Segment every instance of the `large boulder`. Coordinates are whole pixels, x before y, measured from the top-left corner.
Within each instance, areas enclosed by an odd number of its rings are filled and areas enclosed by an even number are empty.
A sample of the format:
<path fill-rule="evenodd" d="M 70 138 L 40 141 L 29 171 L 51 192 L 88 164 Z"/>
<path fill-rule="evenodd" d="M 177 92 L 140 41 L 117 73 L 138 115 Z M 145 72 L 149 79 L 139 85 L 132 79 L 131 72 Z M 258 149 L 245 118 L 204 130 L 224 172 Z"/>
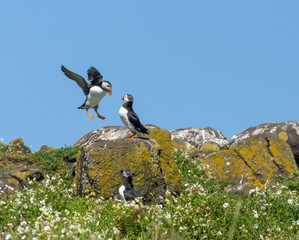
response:
<path fill-rule="evenodd" d="M 192 127 L 188 128 L 180 129 L 170 131 L 173 142 L 174 147 L 176 150 L 185 151 L 189 153 L 194 154 L 199 153 L 205 155 L 215 151 L 219 150 L 228 144 L 227 138 L 219 131 L 210 127 L 204 127 L 200 128 L 196 127 Z"/>
<path fill-rule="evenodd" d="M 262 188 L 264 187 L 267 181 L 272 182 L 276 182 L 283 176 L 287 176 L 298 170 L 291 148 L 285 141 L 278 138 L 271 137 L 267 138 L 257 137 L 251 137 L 233 146 L 228 150 L 221 150 L 215 153 L 209 155 L 203 159 L 203 164 L 208 171 L 219 179 L 232 183 L 237 183 L 246 175 L 249 179 L 249 183 Z"/>
<path fill-rule="evenodd" d="M 299 165 L 299 122 L 297 121 L 286 121 L 288 122 L 270 123 L 265 123 L 255 127 L 251 127 L 246 130 L 243 132 L 232 137 L 232 138 L 229 143 L 229 146 L 233 146 L 243 141 L 248 138 L 255 136 L 258 136 L 264 138 L 273 137 L 277 137 L 281 139 L 286 141 L 290 146 L 294 155 L 297 165 L 298 167 Z"/>
<path fill-rule="evenodd" d="M 40 181 L 44 179 L 44 175 L 41 169 L 29 167 L 25 165 L 21 165 L 10 169 L 9 169 L 3 172 L 0 177 L 0 190 L 4 190 L 8 188 L 8 187 L 20 191 L 29 186 L 28 183 L 28 179 L 31 180 L 35 179 L 36 181 Z"/>
<path fill-rule="evenodd" d="M 118 191 L 123 182 L 121 170 L 129 170 L 134 174 L 133 181 L 134 187 L 144 198 L 145 202 L 159 202 L 159 196 L 164 197 L 167 190 L 175 194 L 179 194 L 181 190 L 181 180 L 178 168 L 174 160 L 172 143 L 170 134 L 167 130 L 161 129 L 152 125 L 145 125 L 151 130 L 150 134 L 143 137 L 137 137 L 131 140 L 124 138 L 130 135 L 129 131 L 121 127 L 106 127 L 89 133 L 78 141 L 74 146 L 81 146 L 77 160 L 75 174 L 75 190 L 78 195 L 92 194 L 106 199 L 112 197 L 119 198 Z"/>

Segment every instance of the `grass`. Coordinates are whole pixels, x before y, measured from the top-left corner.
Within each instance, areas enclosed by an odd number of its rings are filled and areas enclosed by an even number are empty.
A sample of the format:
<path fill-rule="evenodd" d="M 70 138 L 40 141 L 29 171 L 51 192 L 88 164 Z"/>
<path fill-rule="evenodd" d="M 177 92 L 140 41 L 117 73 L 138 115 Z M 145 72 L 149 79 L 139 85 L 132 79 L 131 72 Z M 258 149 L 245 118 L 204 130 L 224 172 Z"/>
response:
<path fill-rule="evenodd" d="M 54 151 L 49 151 L 23 155 L 0 153 L 0 169 L 5 170 L 4 158 L 21 159 L 29 164 L 41 167 L 48 175 L 42 183 L 30 182 L 31 188 L 20 192 L 9 190 L 9 194 L 0 192 L 0 238 L 9 239 L 161 239 L 294 239 L 298 238 L 299 223 L 298 198 L 298 190 L 299 182 L 298 178 L 287 178 L 278 184 L 268 184 L 264 190 L 257 189 L 252 190 L 250 195 L 242 198 L 225 192 L 228 185 L 213 178 L 202 167 L 199 159 L 187 157 L 180 153 L 176 153 L 176 160 L 180 169 L 183 183 L 183 190 L 180 196 L 175 197 L 168 194 L 163 205 L 145 205 L 133 202 L 125 203 L 116 199 L 103 200 L 91 197 L 78 197 L 73 195 L 71 169 L 65 168 L 65 159 L 74 157 L 79 149 L 73 148 L 65 148 Z"/>

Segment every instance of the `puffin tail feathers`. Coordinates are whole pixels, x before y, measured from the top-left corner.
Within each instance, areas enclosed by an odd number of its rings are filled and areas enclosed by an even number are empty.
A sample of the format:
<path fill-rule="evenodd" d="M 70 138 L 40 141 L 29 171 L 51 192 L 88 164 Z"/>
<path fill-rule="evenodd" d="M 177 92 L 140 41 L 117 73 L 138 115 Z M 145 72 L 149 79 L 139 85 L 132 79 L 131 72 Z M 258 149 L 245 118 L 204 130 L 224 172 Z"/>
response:
<path fill-rule="evenodd" d="M 137 129 L 135 129 L 142 133 L 146 134 L 150 134 L 150 131 L 142 125 Z"/>
<path fill-rule="evenodd" d="M 76 109 L 85 109 L 85 103 L 83 104 L 79 107 Z"/>

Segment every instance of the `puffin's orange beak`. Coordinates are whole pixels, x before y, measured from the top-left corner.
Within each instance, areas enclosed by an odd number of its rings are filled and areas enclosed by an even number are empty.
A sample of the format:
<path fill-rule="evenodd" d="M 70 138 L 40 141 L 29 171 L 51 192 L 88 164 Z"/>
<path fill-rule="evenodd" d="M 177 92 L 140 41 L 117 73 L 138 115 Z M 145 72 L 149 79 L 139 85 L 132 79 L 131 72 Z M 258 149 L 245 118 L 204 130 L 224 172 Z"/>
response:
<path fill-rule="evenodd" d="M 123 95 L 122 100 L 124 100 L 124 96 Z"/>
<path fill-rule="evenodd" d="M 109 94 L 111 97 L 112 93 L 112 90 L 110 90 Z"/>

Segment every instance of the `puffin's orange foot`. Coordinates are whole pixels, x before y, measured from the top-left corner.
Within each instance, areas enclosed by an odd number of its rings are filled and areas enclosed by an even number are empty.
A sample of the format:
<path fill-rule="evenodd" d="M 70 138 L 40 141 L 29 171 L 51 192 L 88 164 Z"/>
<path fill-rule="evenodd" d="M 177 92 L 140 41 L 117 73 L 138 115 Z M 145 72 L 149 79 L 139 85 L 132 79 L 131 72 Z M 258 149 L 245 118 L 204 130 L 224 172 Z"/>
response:
<path fill-rule="evenodd" d="M 127 138 L 128 139 L 133 139 L 136 134 L 137 133 L 133 133 L 133 135 L 132 136 Z"/>
<path fill-rule="evenodd" d="M 94 117 L 87 111 L 88 114 L 91 119 L 94 119 Z"/>
<path fill-rule="evenodd" d="M 102 119 L 103 120 L 106 118 L 102 116 L 98 113 L 97 114 L 98 118 Z"/>

